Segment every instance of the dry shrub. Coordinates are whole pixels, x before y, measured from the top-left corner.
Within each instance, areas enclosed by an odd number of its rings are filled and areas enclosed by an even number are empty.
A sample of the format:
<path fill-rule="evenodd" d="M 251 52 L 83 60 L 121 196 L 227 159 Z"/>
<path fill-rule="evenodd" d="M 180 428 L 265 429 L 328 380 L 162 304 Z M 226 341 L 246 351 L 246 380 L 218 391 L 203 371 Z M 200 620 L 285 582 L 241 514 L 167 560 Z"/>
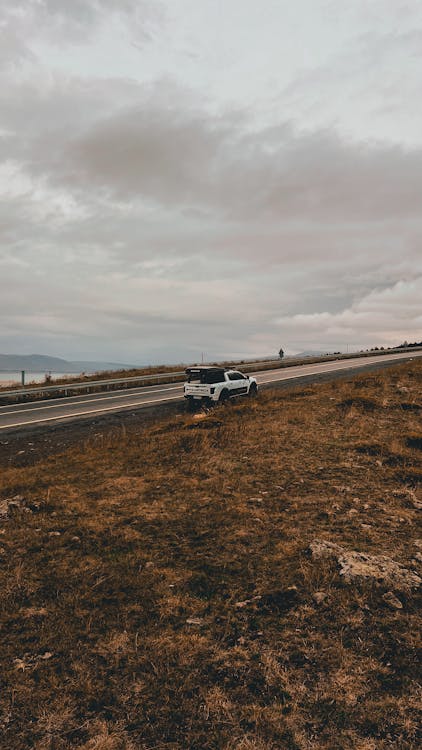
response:
<path fill-rule="evenodd" d="M 88 741 L 78 746 L 78 750 L 142 750 L 142 746 L 136 745 L 129 739 L 127 734 L 122 727 L 113 725 L 108 722 L 99 720 L 94 722 L 88 729 L 89 733 L 92 735 Z"/>
<path fill-rule="evenodd" d="M 352 407 L 360 411 L 365 412 L 369 412 L 371 413 L 378 409 L 382 408 L 382 404 L 379 400 L 362 396 L 353 396 L 340 401 L 337 405 L 340 410 L 346 411 Z"/>
<path fill-rule="evenodd" d="M 415 435 L 410 435 L 405 439 L 405 443 L 408 448 L 410 448 L 418 450 L 422 450 L 422 435 L 418 434 L 413 434 Z"/>

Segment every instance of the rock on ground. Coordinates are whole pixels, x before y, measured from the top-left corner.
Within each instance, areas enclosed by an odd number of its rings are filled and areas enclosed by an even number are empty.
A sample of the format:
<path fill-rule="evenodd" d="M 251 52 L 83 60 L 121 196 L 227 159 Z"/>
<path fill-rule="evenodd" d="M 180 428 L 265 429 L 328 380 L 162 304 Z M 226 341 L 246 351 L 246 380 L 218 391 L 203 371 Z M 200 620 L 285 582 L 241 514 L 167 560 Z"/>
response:
<path fill-rule="evenodd" d="M 376 556 L 354 551 L 349 551 L 329 541 L 316 539 L 311 543 L 310 547 L 313 559 L 317 560 L 331 558 L 335 558 L 340 566 L 340 574 L 346 583 L 362 581 L 368 581 L 378 584 L 388 585 L 397 590 L 405 590 L 419 587 L 422 580 L 416 573 L 406 568 L 387 556 Z"/>
<path fill-rule="evenodd" d="M 392 609 L 394 609 L 399 610 L 403 608 L 401 601 L 397 598 L 393 592 L 389 591 L 384 594 L 382 598 L 383 598 L 384 602 Z"/>

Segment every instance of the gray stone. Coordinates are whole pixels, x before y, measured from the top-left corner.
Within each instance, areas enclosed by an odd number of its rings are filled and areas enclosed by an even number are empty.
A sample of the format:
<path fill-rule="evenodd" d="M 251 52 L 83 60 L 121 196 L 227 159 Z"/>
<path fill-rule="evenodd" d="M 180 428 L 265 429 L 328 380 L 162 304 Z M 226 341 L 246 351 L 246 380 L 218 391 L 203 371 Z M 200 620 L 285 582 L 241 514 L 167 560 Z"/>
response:
<path fill-rule="evenodd" d="M 312 597 L 314 601 L 317 605 L 321 605 L 323 602 L 327 600 L 329 595 L 326 592 L 322 591 L 316 591 L 312 596 Z"/>
<path fill-rule="evenodd" d="M 383 598 L 384 602 L 391 608 L 397 610 L 403 609 L 403 606 L 401 602 L 395 595 L 393 592 L 389 591 L 384 594 L 382 598 Z"/>
<path fill-rule="evenodd" d="M 313 559 L 318 560 L 323 559 L 327 559 L 331 557 L 335 557 L 343 552 L 343 548 L 338 545 L 329 541 L 317 539 L 310 543 L 310 548 L 312 555 Z"/>
<path fill-rule="evenodd" d="M 398 589 L 418 588 L 422 582 L 422 579 L 415 573 L 407 569 L 387 556 L 374 556 L 356 552 L 348 552 L 344 551 L 338 558 L 338 562 L 340 566 L 340 574 L 347 583 L 355 581 L 372 581 L 378 584 L 385 584 L 392 585 Z"/>
<path fill-rule="evenodd" d="M 314 560 L 335 558 L 340 566 L 340 574 L 346 583 L 361 582 L 367 581 L 380 585 L 388 585 L 400 590 L 405 590 L 419 587 L 422 580 L 417 574 L 388 557 L 383 555 L 377 556 L 354 551 L 349 551 L 336 544 L 323 540 L 316 539 L 309 545 Z"/>
<path fill-rule="evenodd" d="M 235 608 L 240 609 L 241 609 L 262 599 L 261 595 L 257 595 L 249 599 L 243 601 L 239 601 L 234 604 Z"/>

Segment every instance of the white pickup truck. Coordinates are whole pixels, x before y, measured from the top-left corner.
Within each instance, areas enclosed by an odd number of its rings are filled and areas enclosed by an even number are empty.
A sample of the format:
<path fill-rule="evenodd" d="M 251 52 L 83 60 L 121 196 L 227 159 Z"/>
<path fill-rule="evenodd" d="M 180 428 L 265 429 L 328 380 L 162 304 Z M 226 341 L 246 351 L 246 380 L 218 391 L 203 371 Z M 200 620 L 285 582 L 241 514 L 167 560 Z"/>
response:
<path fill-rule="evenodd" d="M 197 401 L 209 404 L 218 402 L 223 403 L 236 396 L 256 396 L 258 389 L 256 379 L 243 374 L 237 371 L 223 368 L 200 366 L 196 367 L 191 367 L 186 370 L 187 380 L 184 385 L 184 396 L 190 407 Z"/>

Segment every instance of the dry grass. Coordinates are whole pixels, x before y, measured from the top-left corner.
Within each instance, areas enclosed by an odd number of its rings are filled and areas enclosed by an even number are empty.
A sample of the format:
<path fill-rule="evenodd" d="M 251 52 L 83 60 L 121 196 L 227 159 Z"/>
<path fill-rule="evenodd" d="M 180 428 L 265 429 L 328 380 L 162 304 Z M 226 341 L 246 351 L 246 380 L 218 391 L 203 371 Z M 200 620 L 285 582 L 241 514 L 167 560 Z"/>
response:
<path fill-rule="evenodd" d="M 399 750 L 419 748 L 421 690 L 417 672 L 420 629 L 417 592 L 396 592 L 404 608 L 395 611 L 385 603 L 383 586 L 344 583 L 333 560 L 313 560 L 308 545 L 317 536 L 347 548 L 388 557 L 421 574 L 422 544 L 416 528 L 421 498 L 421 365 L 415 362 L 373 375 L 297 390 L 263 395 L 256 401 L 218 409 L 203 418 L 186 416 L 163 420 L 146 432 L 105 433 L 101 445 L 89 443 L 28 468 L 3 470 L 0 480 L 0 499 L 22 495 L 0 523 L 1 641 L 0 747 L 15 750 L 188 750 Z M 327 597 L 317 605 L 314 593 L 323 592 Z"/>

